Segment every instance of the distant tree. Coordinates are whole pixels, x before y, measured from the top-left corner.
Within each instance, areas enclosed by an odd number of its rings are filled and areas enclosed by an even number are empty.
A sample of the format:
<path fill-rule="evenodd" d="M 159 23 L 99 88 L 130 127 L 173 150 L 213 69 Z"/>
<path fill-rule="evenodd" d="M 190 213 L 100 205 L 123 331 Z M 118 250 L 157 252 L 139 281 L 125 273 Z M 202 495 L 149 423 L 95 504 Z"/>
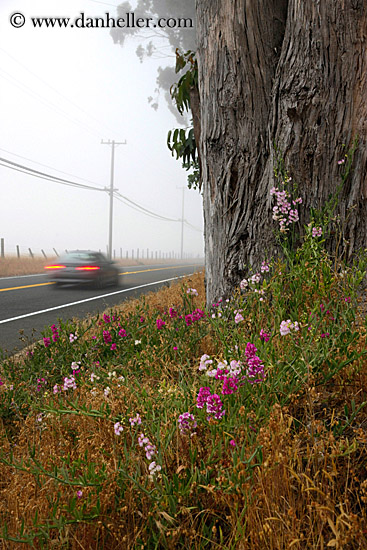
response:
<path fill-rule="evenodd" d="M 134 11 L 136 17 L 152 17 L 155 21 L 159 18 L 191 18 L 193 22 L 193 28 L 171 28 L 167 27 L 163 29 L 153 28 L 146 29 L 132 28 L 111 28 L 111 35 L 115 43 L 123 46 L 127 38 L 138 37 L 141 41 L 137 48 L 136 53 L 142 63 L 147 58 L 157 57 L 164 59 L 171 58 L 171 63 L 158 69 L 156 94 L 156 98 L 150 97 L 149 101 L 154 109 L 158 108 L 158 95 L 161 88 L 163 90 L 169 108 L 179 123 L 185 123 L 185 119 L 181 116 L 173 105 L 169 91 L 171 87 L 177 79 L 175 71 L 175 52 L 177 48 L 182 51 L 195 50 L 196 45 L 195 0 L 138 0 L 137 6 L 133 9 L 129 1 L 122 2 L 118 7 L 117 12 L 119 17 L 124 17 L 126 13 Z"/>
<path fill-rule="evenodd" d="M 344 251 L 348 259 L 359 249 L 367 247 L 367 6 L 366 0 L 346 0 L 340 3 L 333 0 L 197 0 L 198 77 L 200 102 L 200 149 L 204 206 L 207 296 L 208 304 L 228 294 L 243 276 L 245 267 L 249 265 L 256 267 L 274 248 L 272 209 L 269 191 L 274 186 L 275 144 L 282 153 L 285 168 L 298 184 L 303 203 L 300 212 L 300 223 L 306 222 L 311 208 L 320 208 L 336 192 L 342 168 L 339 164 L 357 136 L 360 141 L 353 160 L 353 169 L 344 182 L 336 212 L 341 220 Z"/>

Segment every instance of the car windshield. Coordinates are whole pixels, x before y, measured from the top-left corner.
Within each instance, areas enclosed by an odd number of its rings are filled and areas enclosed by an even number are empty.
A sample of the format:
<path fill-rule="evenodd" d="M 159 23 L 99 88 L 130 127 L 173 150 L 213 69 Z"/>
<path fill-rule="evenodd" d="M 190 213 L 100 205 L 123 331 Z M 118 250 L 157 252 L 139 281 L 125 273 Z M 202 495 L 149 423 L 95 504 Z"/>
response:
<path fill-rule="evenodd" d="M 67 254 L 66 254 L 58 259 L 58 261 L 63 263 L 74 262 L 95 262 L 97 259 L 96 255 L 91 253 L 85 252 L 71 252 Z"/>

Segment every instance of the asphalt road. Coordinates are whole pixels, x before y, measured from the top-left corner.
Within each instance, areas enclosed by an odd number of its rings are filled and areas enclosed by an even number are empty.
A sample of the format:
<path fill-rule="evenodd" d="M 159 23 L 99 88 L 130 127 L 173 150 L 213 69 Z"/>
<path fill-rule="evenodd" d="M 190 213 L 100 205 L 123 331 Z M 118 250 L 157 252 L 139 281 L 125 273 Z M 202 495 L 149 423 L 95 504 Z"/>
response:
<path fill-rule="evenodd" d="M 82 286 L 65 285 L 61 288 L 56 288 L 55 284 L 49 282 L 45 274 L 0 278 L 0 347 L 6 354 L 10 355 L 41 338 L 41 331 L 61 319 L 82 318 L 90 314 L 95 314 L 124 301 L 155 290 L 176 278 L 201 270 L 202 266 L 197 264 L 185 265 L 165 265 L 121 267 L 120 276 L 120 283 L 118 287 L 109 287 L 101 290 Z"/>

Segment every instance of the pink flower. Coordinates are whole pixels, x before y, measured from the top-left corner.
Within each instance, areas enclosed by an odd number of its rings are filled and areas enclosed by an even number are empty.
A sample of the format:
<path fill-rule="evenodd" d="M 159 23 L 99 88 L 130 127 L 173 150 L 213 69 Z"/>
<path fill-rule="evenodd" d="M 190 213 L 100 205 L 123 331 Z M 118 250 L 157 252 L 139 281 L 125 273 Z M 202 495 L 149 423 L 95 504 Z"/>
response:
<path fill-rule="evenodd" d="M 123 430 L 123 426 L 119 423 L 121 422 L 116 422 L 114 425 L 114 430 L 115 434 L 119 436 L 122 432 Z"/>
<path fill-rule="evenodd" d="M 290 334 L 291 330 L 297 331 L 299 330 L 299 326 L 298 322 L 294 322 L 294 323 L 289 319 L 286 321 L 282 321 L 280 325 L 280 334 L 283 336 Z"/>
<path fill-rule="evenodd" d="M 229 444 L 233 447 L 237 446 L 236 445 L 236 441 L 232 439 L 232 440 L 229 441 Z"/>
<path fill-rule="evenodd" d="M 187 294 L 195 296 L 198 296 L 198 294 L 197 290 L 192 288 L 188 288 L 187 290 Z"/>
<path fill-rule="evenodd" d="M 125 329 L 121 329 L 118 333 L 119 336 L 122 337 L 126 337 L 127 335 L 127 333 Z"/>
<path fill-rule="evenodd" d="M 206 370 L 208 365 L 210 365 L 214 362 L 210 359 L 210 356 L 206 354 L 204 354 L 201 358 L 199 367 L 197 368 L 201 371 Z"/>
<path fill-rule="evenodd" d="M 172 307 L 170 308 L 169 309 L 169 314 L 170 318 L 174 318 L 177 317 L 177 311 L 175 311 Z"/>
<path fill-rule="evenodd" d="M 78 499 L 82 498 L 83 493 L 82 490 L 78 490 L 76 493 Z"/>
<path fill-rule="evenodd" d="M 189 434 L 197 427 L 197 423 L 195 419 L 194 415 L 188 412 L 184 412 L 186 413 L 181 414 L 178 419 L 178 423 L 180 431 L 183 434 Z"/>
<path fill-rule="evenodd" d="M 43 338 L 44 345 L 46 348 L 50 346 L 51 344 L 51 339 L 47 337 Z"/>
<path fill-rule="evenodd" d="M 322 234 L 322 228 L 320 227 L 313 227 L 312 230 L 312 237 L 320 237 Z"/>
<path fill-rule="evenodd" d="M 116 343 L 113 343 L 110 348 L 110 350 L 114 351 L 115 350 L 117 346 Z"/>
<path fill-rule="evenodd" d="M 266 333 L 263 329 L 261 329 L 260 334 L 260 339 L 266 341 L 264 342 L 268 342 L 270 339 L 270 334 Z"/>
<path fill-rule="evenodd" d="M 238 312 L 240 311 L 236 312 L 235 318 L 234 320 L 236 324 L 238 324 L 243 321 L 244 321 L 244 318 L 240 312 Z"/>
<path fill-rule="evenodd" d="M 166 322 L 159 318 L 156 321 L 157 329 L 159 330 L 163 328 L 163 326 L 165 326 Z"/>

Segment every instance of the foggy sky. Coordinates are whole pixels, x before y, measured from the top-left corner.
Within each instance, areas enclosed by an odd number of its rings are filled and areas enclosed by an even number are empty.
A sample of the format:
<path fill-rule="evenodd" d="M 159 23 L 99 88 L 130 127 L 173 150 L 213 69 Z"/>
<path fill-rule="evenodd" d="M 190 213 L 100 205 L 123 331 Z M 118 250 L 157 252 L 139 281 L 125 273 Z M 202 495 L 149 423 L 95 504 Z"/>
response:
<path fill-rule="evenodd" d="M 158 111 L 154 111 L 146 99 L 155 93 L 158 65 L 166 66 L 169 59 L 148 59 L 142 65 L 134 52 L 141 41 L 139 36 L 127 40 L 123 48 L 113 43 L 109 29 L 33 28 L 27 19 L 23 28 L 13 28 L 8 21 L 13 12 L 23 13 L 27 17 L 76 17 L 83 11 L 87 17 L 102 16 L 107 11 L 115 17 L 118 1 L 67 0 L 1 0 L 0 12 L 0 156 L 20 164 L 73 181 L 103 188 L 110 185 L 111 147 L 101 144 L 101 140 L 128 141 L 115 149 L 115 186 L 121 194 L 145 208 L 163 216 L 176 219 L 181 218 L 182 200 L 182 186 L 186 186 L 186 173 L 172 156 L 166 145 L 167 132 L 178 125 L 161 94 Z M 50 254 L 54 246 L 57 250 L 80 248 L 107 250 L 108 236 L 109 197 L 106 192 L 82 190 L 35 178 L 0 166 L 0 236 L 5 239 L 6 253 L 15 253 L 15 246 L 19 244 L 24 255 L 29 247 L 38 252 L 42 248 Z M 156 220 L 132 209 L 114 199 L 114 221 L 113 246 L 118 254 L 134 248 L 180 252 L 181 223 Z M 198 192 L 185 188 L 185 220 L 202 230 L 202 199 Z M 185 226 L 184 235 L 184 252 L 198 255 L 203 253 L 203 234 Z"/>

